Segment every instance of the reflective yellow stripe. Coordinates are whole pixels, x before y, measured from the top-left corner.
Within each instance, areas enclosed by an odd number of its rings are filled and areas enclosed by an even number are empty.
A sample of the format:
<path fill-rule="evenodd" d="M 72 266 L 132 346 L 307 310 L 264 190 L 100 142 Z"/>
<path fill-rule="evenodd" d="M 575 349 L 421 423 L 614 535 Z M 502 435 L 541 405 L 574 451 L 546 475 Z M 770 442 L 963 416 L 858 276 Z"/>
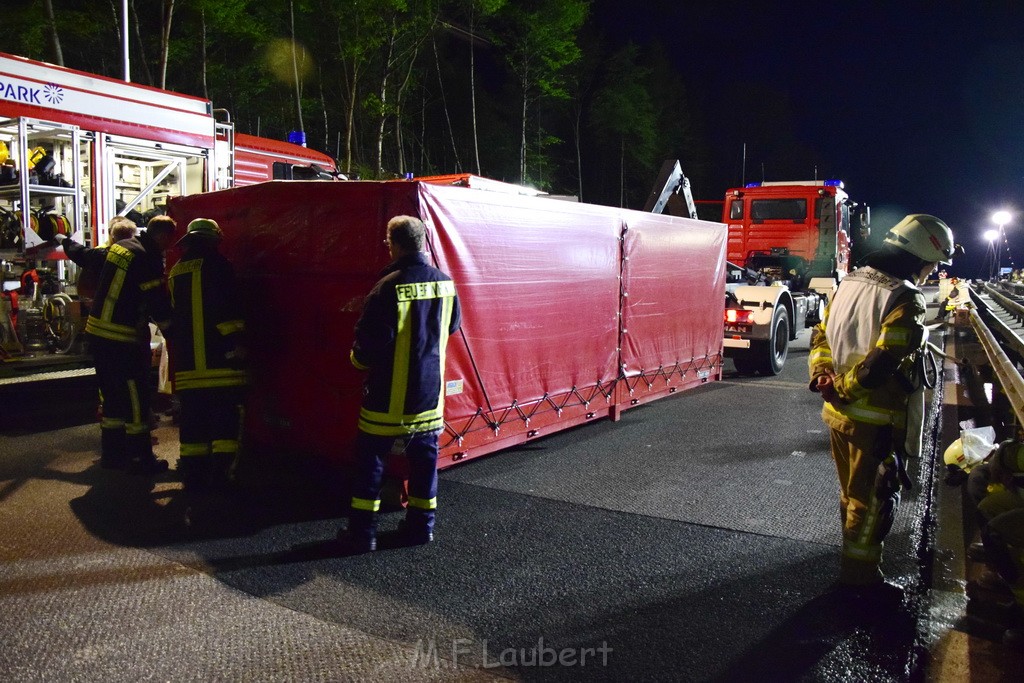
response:
<path fill-rule="evenodd" d="M 132 419 L 130 423 L 126 424 L 126 429 L 131 433 L 140 433 L 132 429 L 145 424 L 149 417 L 148 415 L 142 416 L 141 405 L 139 395 L 139 388 L 134 380 L 128 380 L 128 389 Z"/>
<path fill-rule="evenodd" d="M 111 321 L 114 309 L 122 288 L 127 271 L 118 269 L 114 275 L 104 301 L 104 305 L 101 311 L 100 318 L 104 321 Z"/>
<path fill-rule="evenodd" d="M 226 453 L 236 453 L 239 449 L 239 443 L 237 440 L 229 439 L 222 439 L 212 441 L 212 452 L 221 454 Z"/>
<path fill-rule="evenodd" d="M 90 334 L 115 341 L 128 342 L 135 342 L 139 341 L 139 331 L 132 327 L 101 320 L 93 316 L 88 317 L 86 327 L 86 331 Z"/>
<path fill-rule="evenodd" d="M 369 370 L 369 366 L 367 366 L 358 361 L 358 359 L 356 358 L 354 349 L 350 351 L 350 361 L 355 368 L 359 370 Z"/>
<path fill-rule="evenodd" d="M 110 429 L 119 430 L 124 428 L 126 422 L 122 419 L 116 418 L 103 417 L 101 420 L 101 429 Z"/>
<path fill-rule="evenodd" d="M 856 560 L 867 562 L 878 562 L 881 558 L 883 547 L 881 544 L 865 544 L 849 541 L 845 541 L 843 547 L 842 553 L 846 556 Z"/>
<path fill-rule="evenodd" d="M 810 363 L 815 364 L 823 361 L 832 362 L 832 355 L 830 350 L 822 349 L 816 349 L 811 352 L 810 357 Z"/>
<path fill-rule="evenodd" d="M 356 510 L 368 511 L 375 512 L 379 511 L 380 505 L 380 499 L 372 500 L 353 497 L 351 503 L 351 507 Z"/>
<path fill-rule="evenodd" d="M 396 295 L 399 302 L 405 302 L 417 300 L 424 300 L 455 297 L 455 291 L 454 282 L 450 281 L 434 281 L 418 283 L 407 283 L 396 285 Z"/>
<path fill-rule="evenodd" d="M 182 371 L 174 373 L 174 379 L 176 390 L 188 389 L 243 386 L 248 382 L 244 371 L 231 369 L 205 369 L 201 370 Z"/>
<path fill-rule="evenodd" d="M 232 320 L 230 321 L 226 321 L 221 323 L 216 326 L 219 332 L 223 335 L 227 335 L 244 331 L 244 320 Z"/>
<path fill-rule="evenodd" d="M 409 415 L 385 413 L 372 411 L 365 408 L 361 408 L 360 413 L 360 418 L 369 422 L 374 422 L 386 424 L 413 424 L 436 420 L 443 417 L 443 408 L 439 406 L 421 413 Z"/>
<path fill-rule="evenodd" d="M 358 427 L 360 430 L 369 434 L 380 436 L 400 436 L 424 432 L 429 432 L 441 430 L 444 426 L 443 419 L 439 419 L 433 421 L 414 424 L 401 424 L 403 425 L 369 423 L 361 419 L 359 420 Z"/>
<path fill-rule="evenodd" d="M 142 283 L 140 287 L 141 291 L 147 291 L 158 287 L 162 284 L 160 279 L 155 279 Z"/>
<path fill-rule="evenodd" d="M 901 424 L 904 415 L 903 411 L 890 411 L 869 406 L 859 402 L 852 404 L 844 404 L 841 409 L 835 408 L 831 403 L 824 403 L 824 410 L 833 414 L 844 416 L 853 420 L 878 425 Z"/>
<path fill-rule="evenodd" d="M 910 331 L 903 329 L 890 327 L 882 328 L 878 341 L 875 346 L 880 348 L 902 346 L 908 346 L 910 339 Z"/>
<path fill-rule="evenodd" d="M 410 496 L 408 498 L 408 505 L 417 509 L 432 510 L 436 509 L 436 498 L 427 499 Z"/>
<path fill-rule="evenodd" d="M 187 443 L 181 442 L 179 448 L 179 455 L 182 457 L 189 457 L 206 456 L 210 454 L 210 446 L 206 443 Z"/>
<path fill-rule="evenodd" d="M 196 370 L 206 369 L 204 315 L 202 303 L 201 272 L 202 258 L 191 262 L 196 264 L 191 275 L 191 300 L 194 366 Z"/>
<path fill-rule="evenodd" d="M 411 303 L 400 300 L 397 306 L 396 338 L 392 369 L 392 379 L 389 408 L 390 415 L 401 415 L 404 411 L 408 379 L 412 331 L 410 323 Z"/>
<path fill-rule="evenodd" d="M 449 336 L 448 332 L 450 325 L 454 302 L 453 296 L 447 296 L 443 299 L 439 335 L 439 384 L 438 411 L 443 414 L 443 410 L 445 391 L 445 385 L 446 349 Z M 448 283 L 452 285 L 452 295 L 454 295 L 454 287 L 453 283 Z"/>

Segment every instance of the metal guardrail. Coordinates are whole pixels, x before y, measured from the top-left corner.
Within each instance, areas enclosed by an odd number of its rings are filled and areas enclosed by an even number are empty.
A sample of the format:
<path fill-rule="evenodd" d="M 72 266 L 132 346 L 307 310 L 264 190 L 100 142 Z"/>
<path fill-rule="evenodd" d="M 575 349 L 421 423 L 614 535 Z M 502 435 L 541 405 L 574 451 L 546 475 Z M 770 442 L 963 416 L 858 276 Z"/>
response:
<path fill-rule="evenodd" d="M 1014 362 L 1010 359 L 993 332 L 993 327 L 1005 341 L 1006 345 L 1010 347 L 1019 355 L 1024 356 L 1024 341 L 1004 324 L 993 316 L 991 325 L 987 324 L 977 310 L 972 308 L 969 312 L 971 324 L 987 356 L 994 373 L 1008 399 L 1019 425 L 1024 425 L 1024 381 Z M 983 284 L 983 289 L 1011 314 L 1024 318 L 1024 308 L 995 290 L 987 284 Z"/>

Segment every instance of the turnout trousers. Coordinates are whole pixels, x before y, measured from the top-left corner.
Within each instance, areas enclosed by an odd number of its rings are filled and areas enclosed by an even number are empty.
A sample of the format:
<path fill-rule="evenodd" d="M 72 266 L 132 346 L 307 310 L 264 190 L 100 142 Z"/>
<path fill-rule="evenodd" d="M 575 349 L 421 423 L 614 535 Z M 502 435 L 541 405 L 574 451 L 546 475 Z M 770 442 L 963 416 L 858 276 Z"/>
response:
<path fill-rule="evenodd" d="M 239 450 L 242 415 L 243 387 L 219 387 L 211 388 L 178 390 L 180 413 L 179 425 L 180 443 L 178 469 L 185 487 L 192 490 L 201 490 L 226 484 L 236 461 Z"/>
<path fill-rule="evenodd" d="M 432 532 L 435 519 L 437 484 L 438 432 L 424 432 L 397 437 L 372 435 L 360 430 L 357 435 L 356 445 L 357 449 L 353 483 L 349 530 L 352 535 L 363 540 L 376 537 L 377 521 L 386 457 L 395 447 L 401 447 L 408 461 L 409 469 L 409 491 L 406 522 L 411 531 L 421 533 Z"/>
<path fill-rule="evenodd" d="M 93 336 L 88 343 L 95 367 L 101 396 L 102 412 L 101 426 L 102 444 L 101 462 L 106 466 L 122 466 L 133 460 L 147 460 L 153 458 L 150 428 L 151 381 L 150 376 L 151 357 L 148 343 L 118 342 Z"/>
<path fill-rule="evenodd" d="M 849 584 L 864 585 L 882 581 L 880 566 L 884 539 L 890 530 L 899 504 L 899 480 L 894 466 L 888 464 L 893 442 L 893 427 L 856 422 L 838 428 L 834 425 L 830 426 L 831 449 L 837 471 L 840 488 L 840 512 L 843 529 L 843 541 L 839 582 Z"/>

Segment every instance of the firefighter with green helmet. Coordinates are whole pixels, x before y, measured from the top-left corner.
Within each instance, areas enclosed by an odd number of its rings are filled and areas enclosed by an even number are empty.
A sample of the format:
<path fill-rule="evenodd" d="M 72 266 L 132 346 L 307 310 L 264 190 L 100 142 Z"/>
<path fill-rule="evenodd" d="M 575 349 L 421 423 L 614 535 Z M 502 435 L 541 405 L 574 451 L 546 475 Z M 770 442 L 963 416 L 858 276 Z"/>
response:
<path fill-rule="evenodd" d="M 242 401 L 246 375 L 241 366 L 245 353 L 241 342 L 244 326 L 234 269 L 219 249 L 223 231 L 213 219 L 197 218 L 189 223 L 186 234 L 178 243 L 186 250 L 170 272 L 169 281 L 173 310 L 172 318 L 174 335 L 170 346 L 175 390 L 180 402 L 180 448 L 177 468 L 186 490 L 203 491 L 226 485 L 239 450 Z"/>
<path fill-rule="evenodd" d="M 809 361 L 810 389 L 821 394 L 825 402 L 821 415 L 830 432 L 831 449 L 840 484 L 840 503 L 843 532 L 839 586 L 852 588 L 866 596 L 893 593 L 880 570 L 883 542 L 894 521 L 901 488 L 911 485 L 902 461 L 919 448 L 923 411 L 914 409 L 916 389 L 907 378 L 906 367 L 924 345 L 926 304 L 919 286 L 939 264 L 951 264 L 955 246 L 951 229 L 937 217 L 917 213 L 906 217 L 889 231 L 881 248 L 865 257 L 865 265 L 848 275 L 839 285 L 820 324 L 813 329 Z"/>

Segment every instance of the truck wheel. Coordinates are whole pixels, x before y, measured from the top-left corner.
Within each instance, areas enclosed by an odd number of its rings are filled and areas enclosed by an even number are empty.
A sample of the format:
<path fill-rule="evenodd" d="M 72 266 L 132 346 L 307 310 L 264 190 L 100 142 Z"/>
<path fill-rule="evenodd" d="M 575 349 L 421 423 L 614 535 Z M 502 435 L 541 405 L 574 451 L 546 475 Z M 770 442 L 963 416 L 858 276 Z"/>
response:
<path fill-rule="evenodd" d="M 772 323 L 772 332 L 770 340 L 759 343 L 760 368 L 761 374 L 776 376 L 782 371 L 787 357 L 790 338 L 790 324 L 788 310 L 783 306 L 779 306 L 776 310 Z"/>

